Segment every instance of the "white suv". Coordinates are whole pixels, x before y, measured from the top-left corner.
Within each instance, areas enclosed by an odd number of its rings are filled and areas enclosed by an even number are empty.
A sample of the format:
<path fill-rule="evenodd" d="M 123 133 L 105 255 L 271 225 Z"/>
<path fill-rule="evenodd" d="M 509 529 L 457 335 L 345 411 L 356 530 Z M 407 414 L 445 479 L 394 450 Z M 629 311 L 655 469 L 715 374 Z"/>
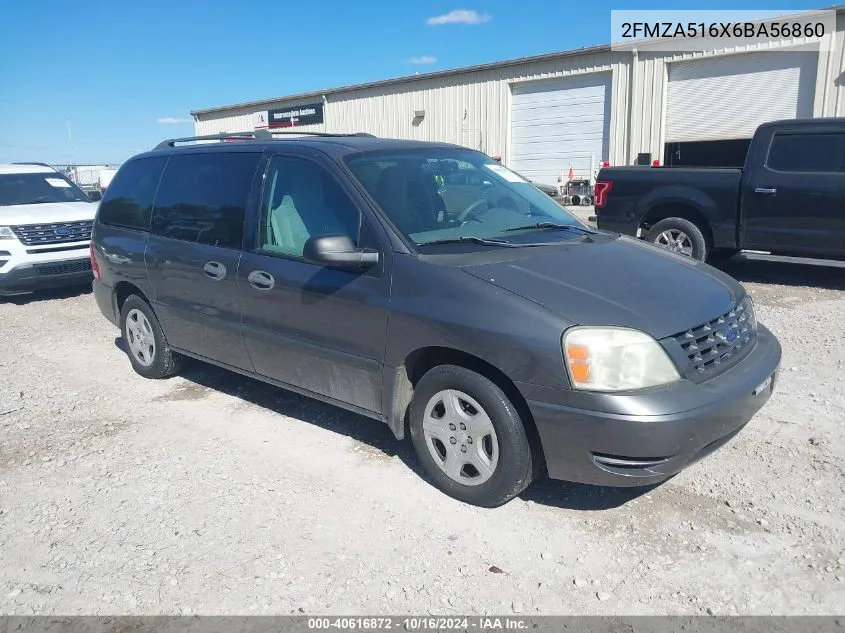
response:
<path fill-rule="evenodd" d="M 97 205 L 91 202 L 85 193 L 63 175 L 47 165 L 37 164 L 0 164 L 0 296 L 22 294 L 38 289 L 82 283 L 92 278 L 89 251 L 90 236 Z"/>

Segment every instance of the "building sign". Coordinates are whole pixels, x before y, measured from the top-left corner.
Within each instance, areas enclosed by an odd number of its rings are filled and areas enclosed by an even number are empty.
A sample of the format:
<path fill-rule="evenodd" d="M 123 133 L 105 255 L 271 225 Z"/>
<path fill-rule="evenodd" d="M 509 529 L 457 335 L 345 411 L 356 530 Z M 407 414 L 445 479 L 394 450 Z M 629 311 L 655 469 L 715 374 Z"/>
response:
<path fill-rule="evenodd" d="M 324 123 L 323 103 L 314 103 L 291 108 L 268 110 L 268 123 L 270 129 L 292 127 Z"/>
<path fill-rule="evenodd" d="M 268 129 L 268 111 L 265 110 L 254 113 L 253 118 L 253 125 L 254 129 Z"/>

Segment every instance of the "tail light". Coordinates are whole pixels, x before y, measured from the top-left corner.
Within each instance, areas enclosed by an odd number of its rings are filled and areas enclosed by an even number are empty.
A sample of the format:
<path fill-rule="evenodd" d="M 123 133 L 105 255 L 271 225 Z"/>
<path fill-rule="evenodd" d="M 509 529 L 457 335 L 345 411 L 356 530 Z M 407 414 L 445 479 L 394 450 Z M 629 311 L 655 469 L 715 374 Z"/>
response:
<path fill-rule="evenodd" d="M 602 208 L 605 206 L 607 199 L 607 195 L 611 190 L 613 186 L 613 182 L 611 181 L 602 180 L 595 183 L 594 192 L 594 208 Z"/>
<path fill-rule="evenodd" d="M 98 280 L 100 279 L 100 271 L 98 262 L 95 255 L 95 249 L 92 241 L 89 246 L 89 254 L 91 265 L 92 271 L 95 279 Z"/>
<path fill-rule="evenodd" d="M 652 162 L 652 166 L 654 167 L 658 167 L 660 166 L 660 162 L 659 160 L 655 160 Z"/>

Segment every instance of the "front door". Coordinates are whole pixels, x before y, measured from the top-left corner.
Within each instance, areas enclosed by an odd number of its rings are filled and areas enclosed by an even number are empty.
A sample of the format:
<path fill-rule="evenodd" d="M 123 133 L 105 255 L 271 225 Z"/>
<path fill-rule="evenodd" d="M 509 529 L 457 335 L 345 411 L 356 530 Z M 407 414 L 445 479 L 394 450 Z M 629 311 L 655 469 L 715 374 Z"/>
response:
<path fill-rule="evenodd" d="M 785 131 L 774 134 L 763 164 L 755 167 L 743 192 L 744 236 L 743 245 L 747 248 L 824 255 L 839 255 L 845 252 L 845 131 Z"/>
<path fill-rule="evenodd" d="M 366 204 L 357 192 L 332 174 L 331 164 L 315 152 L 303 150 L 303 155 L 273 155 L 268 162 L 256 226 L 248 226 L 247 245 L 238 271 L 243 335 L 258 374 L 372 412 L 381 413 L 381 378 L 386 337 L 389 284 L 384 258 L 389 255 L 361 209 Z M 301 256 L 306 239 L 319 234 L 346 234 L 361 246 L 380 249 L 381 260 L 378 266 L 363 272 L 333 269 L 306 263 Z"/>
<path fill-rule="evenodd" d="M 152 213 L 151 230 L 145 260 L 154 295 L 155 309 L 169 343 L 175 347 L 240 369 L 253 370 L 240 330 L 240 309 L 238 303 L 238 270 L 241 260 L 244 217 L 252 185 L 261 156 L 259 152 L 243 152 L 211 153 L 199 151 L 191 154 L 176 154 L 170 158 L 161 180 Z"/>

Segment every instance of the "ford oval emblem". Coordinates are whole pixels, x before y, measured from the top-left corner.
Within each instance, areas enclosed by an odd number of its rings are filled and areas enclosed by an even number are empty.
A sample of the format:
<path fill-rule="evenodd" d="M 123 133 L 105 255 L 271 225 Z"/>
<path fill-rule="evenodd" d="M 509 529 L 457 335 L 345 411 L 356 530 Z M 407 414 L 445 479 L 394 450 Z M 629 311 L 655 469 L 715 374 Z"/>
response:
<path fill-rule="evenodd" d="M 724 336 L 726 343 L 731 344 L 735 342 L 738 337 L 738 330 L 736 327 L 732 327 L 725 331 Z"/>
<path fill-rule="evenodd" d="M 67 236 L 72 234 L 72 228 L 70 227 L 59 227 L 54 230 L 54 233 L 58 236 Z"/>

